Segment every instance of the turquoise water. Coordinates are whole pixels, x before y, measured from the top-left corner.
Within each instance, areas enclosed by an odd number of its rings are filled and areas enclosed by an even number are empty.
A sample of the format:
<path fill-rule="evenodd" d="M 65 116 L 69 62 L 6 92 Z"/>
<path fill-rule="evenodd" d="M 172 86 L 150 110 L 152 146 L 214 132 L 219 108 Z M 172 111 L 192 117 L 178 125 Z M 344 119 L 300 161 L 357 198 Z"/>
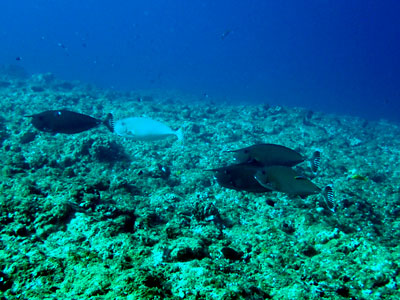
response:
<path fill-rule="evenodd" d="M 400 64 L 399 55 L 399 42 L 400 22 L 398 18 L 399 1 L 309 1 L 304 2 L 292 1 L 279 2 L 258 0 L 252 1 L 136 1 L 129 3 L 125 1 L 54 1 L 44 0 L 36 1 L 20 0 L 16 1 L 3 1 L 0 5 L 0 36 L 2 43 L 0 50 L 0 64 L 19 64 L 31 73 L 51 72 L 64 79 L 76 79 L 106 87 L 125 90 L 146 89 L 182 90 L 203 97 L 209 97 L 218 102 L 262 103 L 306 107 L 313 110 L 349 114 L 375 119 L 385 118 L 398 121 Z"/>

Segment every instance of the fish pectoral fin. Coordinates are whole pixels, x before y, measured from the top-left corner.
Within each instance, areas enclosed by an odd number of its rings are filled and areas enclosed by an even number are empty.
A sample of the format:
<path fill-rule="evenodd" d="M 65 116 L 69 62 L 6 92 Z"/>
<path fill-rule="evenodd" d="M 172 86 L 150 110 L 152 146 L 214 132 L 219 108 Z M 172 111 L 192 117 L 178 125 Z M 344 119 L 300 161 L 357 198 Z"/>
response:
<path fill-rule="evenodd" d="M 254 176 L 254 179 L 262 186 L 267 189 L 268 189 L 272 191 L 276 190 L 276 185 L 274 183 L 268 182 L 264 182 L 261 180 L 256 176 Z"/>

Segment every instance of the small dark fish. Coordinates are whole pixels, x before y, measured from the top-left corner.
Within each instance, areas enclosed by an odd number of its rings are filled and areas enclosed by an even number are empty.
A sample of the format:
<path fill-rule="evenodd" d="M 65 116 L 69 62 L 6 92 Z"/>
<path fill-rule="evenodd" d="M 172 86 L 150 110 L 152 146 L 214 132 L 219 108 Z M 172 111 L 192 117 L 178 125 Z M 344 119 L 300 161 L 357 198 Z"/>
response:
<path fill-rule="evenodd" d="M 62 48 L 65 49 L 67 49 L 66 45 L 62 43 L 58 43 L 57 45 Z"/>
<path fill-rule="evenodd" d="M 268 192 L 272 190 L 267 188 L 260 185 L 254 177 L 259 168 L 260 167 L 252 165 L 246 164 L 235 164 L 211 170 L 215 172 L 215 177 L 218 183 L 222 186 L 227 188 L 236 190 L 241 191 L 245 191 L 257 193 Z"/>
<path fill-rule="evenodd" d="M 317 173 L 320 165 L 321 156 L 321 152 L 318 150 L 316 150 L 313 154 L 313 155 L 310 162 L 311 164 L 311 168 L 313 173 Z"/>
<path fill-rule="evenodd" d="M 240 163 L 252 163 L 264 166 L 281 165 L 290 167 L 298 164 L 304 161 L 305 159 L 302 155 L 295 151 L 287 147 L 275 144 L 258 144 L 252 146 L 227 152 L 233 152 L 235 155 L 235 159 Z"/>
<path fill-rule="evenodd" d="M 306 178 L 299 175 L 296 171 L 289 167 L 285 166 L 269 166 L 258 170 L 254 176 L 258 183 L 268 189 L 274 190 L 292 195 L 297 195 L 304 198 L 310 195 L 319 193 L 321 190 L 316 185 Z"/>
<path fill-rule="evenodd" d="M 229 36 L 232 32 L 233 31 L 229 29 L 225 31 L 220 35 L 222 36 L 220 36 L 222 40 L 223 40 Z"/>
<path fill-rule="evenodd" d="M 22 59 L 22 57 L 18 56 L 16 58 L 17 61 L 21 61 Z"/>
<path fill-rule="evenodd" d="M 66 110 L 49 110 L 41 113 L 27 116 L 25 117 L 32 117 L 32 125 L 37 129 L 41 131 L 53 133 L 61 133 L 72 134 L 81 132 L 86 131 L 93 128 L 103 124 L 113 133 L 113 118 L 112 114 L 108 114 L 104 121 L 99 119 L 94 118 L 90 116 Z"/>

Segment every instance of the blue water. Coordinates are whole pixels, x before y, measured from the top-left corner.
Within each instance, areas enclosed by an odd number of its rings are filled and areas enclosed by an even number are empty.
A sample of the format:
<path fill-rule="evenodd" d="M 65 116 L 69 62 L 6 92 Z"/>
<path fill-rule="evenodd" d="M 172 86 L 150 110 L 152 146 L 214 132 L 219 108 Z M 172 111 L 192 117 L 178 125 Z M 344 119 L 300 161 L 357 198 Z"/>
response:
<path fill-rule="evenodd" d="M 231 0 L 177 1 L 35 0 L 1 0 L 0 5 L 0 64 L 19 64 L 32 73 L 52 72 L 61 79 L 76 79 L 115 89 L 176 89 L 217 100 L 244 103 L 264 103 L 306 107 L 314 110 L 355 115 L 372 119 L 387 119 L 400 122 L 400 2 L 396 0 L 374 1 L 363 0 L 345 1 L 299 1 L 295 0 L 279 1 L 258 0 L 248 1 Z"/>

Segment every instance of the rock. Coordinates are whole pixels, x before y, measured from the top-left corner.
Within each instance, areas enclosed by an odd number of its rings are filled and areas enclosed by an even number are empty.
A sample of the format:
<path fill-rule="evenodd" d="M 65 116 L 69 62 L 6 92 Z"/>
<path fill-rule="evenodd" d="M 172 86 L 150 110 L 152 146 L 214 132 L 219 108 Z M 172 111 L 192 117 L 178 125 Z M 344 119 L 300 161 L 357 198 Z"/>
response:
<path fill-rule="evenodd" d="M 302 250 L 301 250 L 303 254 L 309 257 L 312 257 L 318 254 L 319 253 L 313 246 L 309 245 L 305 245 Z"/>
<path fill-rule="evenodd" d="M 169 239 L 175 239 L 180 236 L 182 235 L 182 231 L 177 224 L 168 224 L 166 227 L 165 231 Z"/>
<path fill-rule="evenodd" d="M 5 292 L 6 291 L 12 287 L 12 281 L 7 274 L 6 274 L 1 271 L 0 272 L 0 290 L 1 292 Z"/>
<path fill-rule="evenodd" d="M 91 155 L 97 160 L 101 162 L 108 162 L 110 163 L 125 159 L 126 159 L 127 156 L 126 156 L 122 147 L 114 141 L 106 140 L 96 140 L 91 146 L 90 150 L 89 150 Z"/>
<path fill-rule="evenodd" d="M 6 88 L 10 86 L 12 84 L 10 82 L 6 81 L 0 81 L 0 88 Z"/>
<path fill-rule="evenodd" d="M 204 258 L 209 257 L 208 249 L 201 240 L 196 239 L 192 238 L 180 238 L 171 249 L 170 258 L 173 261 L 184 262 L 199 259 L 199 260 Z"/>
<path fill-rule="evenodd" d="M 20 143 L 22 144 L 26 144 L 31 142 L 34 141 L 37 135 L 37 132 L 29 131 L 25 132 L 20 138 Z"/>
<path fill-rule="evenodd" d="M 45 88 L 40 86 L 31 86 L 31 90 L 34 92 L 41 92 L 45 91 Z"/>
<path fill-rule="evenodd" d="M 194 206 L 193 213 L 194 217 L 199 221 L 209 221 L 218 220 L 220 219 L 220 215 L 219 211 L 213 203 L 206 203 L 202 201 L 197 201 Z"/>
<path fill-rule="evenodd" d="M 237 251 L 234 249 L 230 247 L 223 247 L 221 250 L 221 252 L 225 258 L 231 260 L 235 261 L 240 260 L 243 258 L 244 253 L 241 251 Z"/>

